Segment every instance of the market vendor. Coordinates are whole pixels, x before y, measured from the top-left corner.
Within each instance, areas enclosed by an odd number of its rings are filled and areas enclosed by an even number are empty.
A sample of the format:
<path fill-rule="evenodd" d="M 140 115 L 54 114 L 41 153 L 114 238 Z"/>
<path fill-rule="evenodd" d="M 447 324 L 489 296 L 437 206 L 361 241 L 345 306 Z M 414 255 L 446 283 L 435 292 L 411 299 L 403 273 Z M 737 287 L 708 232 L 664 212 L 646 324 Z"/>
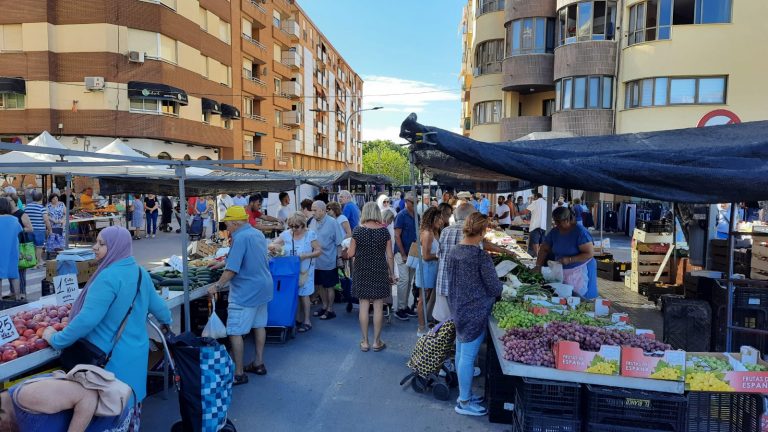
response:
<path fill-rule="evenodd" d="M 80 206 L 82 210 L 87 211 L 92 211 L 96 209 L 95 202 L 93 196 L 93 188 L 89 187 L 83 191 L 80 197 Z"/>
<path fill-rule="evenodd" d="M 593 240 L 587 229 L 576 223 L 576 219 L 572 210 L 566 207 L 559 207 L 554 210 L 552 215 L 555 226 L 545 237 L 539 251 L 534 271 L 540 272 L 542 267 L 551 256 L 563 265 L 563 282 L 574 287 L 573 292 L 587 299 L 597 298 L 596 262 L 594 258 Z"/>
<path fill-rule="evenodd" d="M 248 204 L 245 209 L 248 216 L 248 221 L 251 225 L 255 227 L 259 224 L 259 220 L 276 223 L 281 222 L 277 218 L 264 214 L 261 210 L 263 202 L 263 197 L 259 193 L 249 196 Z"/>

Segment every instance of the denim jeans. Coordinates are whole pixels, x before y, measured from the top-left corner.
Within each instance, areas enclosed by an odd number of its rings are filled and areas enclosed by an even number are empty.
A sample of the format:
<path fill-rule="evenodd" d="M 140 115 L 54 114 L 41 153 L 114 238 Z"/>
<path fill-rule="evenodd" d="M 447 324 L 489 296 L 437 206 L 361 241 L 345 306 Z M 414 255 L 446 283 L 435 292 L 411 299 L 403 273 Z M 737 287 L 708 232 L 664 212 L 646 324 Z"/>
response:
<path fill-rule="evenodd" d="M 158 213 L 156 210 L 152 212 L 146 212 L 146 234 L 151 235 L 156 234 L 157 228 Z"/>
<path fill-rule="evenodd" d="M 470 342 L 460 342 L 457 337 L 456 346 L 456 371 L 458 376 L 459 386 L 459 401 L 468 401 L 472 396 L 472 384 L 474 372 L 474 364 L 480 348 L 485 336 L 485 329 L 482 334 L 474 340 Z"/>

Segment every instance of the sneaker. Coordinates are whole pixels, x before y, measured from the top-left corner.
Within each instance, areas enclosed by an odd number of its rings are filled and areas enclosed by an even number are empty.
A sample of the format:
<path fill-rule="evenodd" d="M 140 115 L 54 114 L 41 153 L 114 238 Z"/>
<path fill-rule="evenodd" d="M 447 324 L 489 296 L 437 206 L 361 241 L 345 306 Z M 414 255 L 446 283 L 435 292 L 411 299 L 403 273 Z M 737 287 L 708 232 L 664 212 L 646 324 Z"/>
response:
<path fill-rule="evenodd" d="M 465 404 L 459 402 L 455 407 L 455 412 L 462 415 L 477 416 L 483 416 L 487 414 L 487 409 L 481 405 L 474 403 L 471 401 Z"/>
<path fill-rule="evenodd" d="M 150 238 L 150 236 L 148 233 L 145 237 L 146 239 Z"/>
<path fill-rule="evenodd" d="M 152 238 L 155 238 L 157 236 L 154 234 L 153 233 Z"/>
<path fill-rule="evenodd" d="M 485 403 L 485 400 L 484 396 L 474 395 L 472 395 L 470 399 L 470 404 L 481 404 Z M 460 404 L 459 398 L 457 398 L 456 401 L 457 404 Z"/>
<path fill-rule="evenodd" d="M 417 317 L 418 315 L 415 307 L 413 307 L 405 310 L 405 313 L 410 317 Z"/>
<path fill-rule="evenodd" d="M 416 333 L 419 338 L 426 334 L 428 331 L 424 329 L 417 329 L 417 333 Z"/>
<path fill-rule="evenodd" d="M 403 310 L 399 310 L 395 313 L 395 317 L 400 320 L 403 321 L 408 321 L 409 319 L 409 315 Z"/>

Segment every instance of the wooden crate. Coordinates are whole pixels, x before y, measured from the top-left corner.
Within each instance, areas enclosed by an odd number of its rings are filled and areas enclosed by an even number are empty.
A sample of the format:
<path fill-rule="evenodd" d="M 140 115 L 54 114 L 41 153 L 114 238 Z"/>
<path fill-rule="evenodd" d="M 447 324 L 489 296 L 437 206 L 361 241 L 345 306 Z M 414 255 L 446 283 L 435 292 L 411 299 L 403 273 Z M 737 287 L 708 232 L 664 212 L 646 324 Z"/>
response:
<path fill-rule="evenodd" d="M 648 233 L 639 229 L 635 229 L 633 235 L 633 239 L 635 242 L 650 243 L 664 243 L 669 244 L 673 242 L 673 238 L 672 234 L 658 233 Z"/>

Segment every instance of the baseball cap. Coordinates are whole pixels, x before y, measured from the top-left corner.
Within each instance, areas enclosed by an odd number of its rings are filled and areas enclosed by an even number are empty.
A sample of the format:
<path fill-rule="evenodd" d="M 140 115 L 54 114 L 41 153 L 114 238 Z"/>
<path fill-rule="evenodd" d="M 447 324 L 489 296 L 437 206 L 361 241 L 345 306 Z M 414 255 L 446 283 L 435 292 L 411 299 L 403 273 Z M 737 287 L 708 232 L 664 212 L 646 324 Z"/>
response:
<path fill-rule="evenodd" d="M 243 206 L 230 206 L 227 210 L 223 221 L 240 221 L 247 220 L 248 216 Z"/>

